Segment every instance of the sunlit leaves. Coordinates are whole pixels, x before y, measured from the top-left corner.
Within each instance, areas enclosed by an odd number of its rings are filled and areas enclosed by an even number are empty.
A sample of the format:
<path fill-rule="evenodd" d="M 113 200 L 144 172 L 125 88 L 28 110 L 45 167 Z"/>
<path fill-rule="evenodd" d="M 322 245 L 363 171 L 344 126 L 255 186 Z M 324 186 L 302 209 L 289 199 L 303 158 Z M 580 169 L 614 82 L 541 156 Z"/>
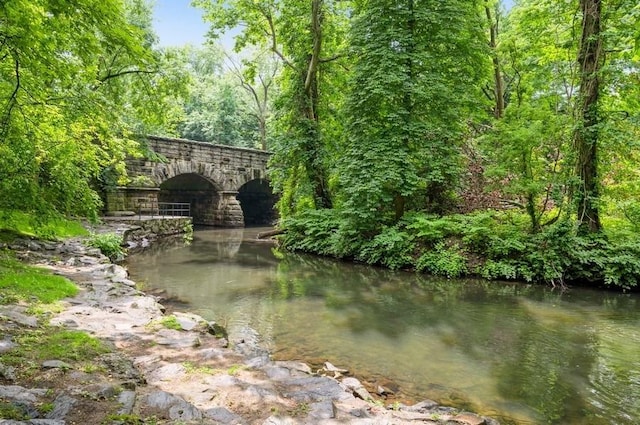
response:
<path fill-rule="evenodd" d="M 161 121 L 152 105 L 161 108 L 162 99 L 157 97 L 150 103 L 151 93 L 164 82 L 155 65 L 156 58 L 150 50 L 154 37 L 150 31 L 150 8 L 145 0 L 80 0 L 76 1 L 28 0 L 4 2 L 0 10 L 0 184 L 0 209 L 16 209 L 46 213 L 94 214 L 100 202 L 91 185 L 103 167 L 116 164 L 135 148 L 135 143 L 128 140 L 127 133 L 134 123 Z"/>

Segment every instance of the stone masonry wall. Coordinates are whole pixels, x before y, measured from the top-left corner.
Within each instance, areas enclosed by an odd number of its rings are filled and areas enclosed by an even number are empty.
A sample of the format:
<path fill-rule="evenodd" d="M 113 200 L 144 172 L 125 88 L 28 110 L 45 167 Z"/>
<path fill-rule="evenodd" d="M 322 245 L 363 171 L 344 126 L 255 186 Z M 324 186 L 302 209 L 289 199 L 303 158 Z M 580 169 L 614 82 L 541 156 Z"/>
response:
<path fill-rule="evenodd" d="M 256 179 L 267 179 L 267 164 L 271 153 L 253 149 L 242 148 L 178 139 L 149 136 L 147 142 L 150 149 L 166 159 L 166 161 L 156 162 L 143 159 L 127 159 L 127 169 L 130 177 L 135 181 L 147 179 L 157 189 L 166 181 L 174 177 L 186 174 L 196 174 L 208 181 L 219 194 L 218 202 L 204 202 L 205 206 L 211 205 L 211 212 L 200 211 L 202 204 L 196 213 L 200 216 L 196 220 L 202 223 L 230 227 L 242 227 L 244 223 L 243 211 L 236 197 L 240 188 L 245 184 Z M 111 205 L 130 205 L 132 201 L 113 198 L 113 202 L 108 202 L 108 211 L 114 211 Z M 173 200 L 170 202 L 180 202 L 180 200 Z"/>

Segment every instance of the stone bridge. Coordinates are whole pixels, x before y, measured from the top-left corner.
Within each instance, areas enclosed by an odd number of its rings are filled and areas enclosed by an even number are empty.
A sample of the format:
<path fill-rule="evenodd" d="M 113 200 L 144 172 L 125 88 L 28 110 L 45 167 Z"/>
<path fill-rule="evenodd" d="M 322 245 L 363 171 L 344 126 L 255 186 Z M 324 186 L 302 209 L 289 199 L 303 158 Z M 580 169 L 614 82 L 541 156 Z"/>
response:
<path fill-rule="evenodd" d="M 271 224 L 276 217 L 274 206 L 275 199 L 267 180 L 267 163 L 271 153 L 263 151 L 180 139 L 148 136 L 147 141 L 149 148 L 159 156 L 154 159 L 126 159 L 127 169 L 131 182 L 127 187 L 120 187 L 115 191 L 106 194 L 106 213 L 116 214 L 119 210 L 142 214 L 158 214 L 158 209 L 167 203 L 180 203 L 189 204 L 194 224 L 230 227 Z"/>

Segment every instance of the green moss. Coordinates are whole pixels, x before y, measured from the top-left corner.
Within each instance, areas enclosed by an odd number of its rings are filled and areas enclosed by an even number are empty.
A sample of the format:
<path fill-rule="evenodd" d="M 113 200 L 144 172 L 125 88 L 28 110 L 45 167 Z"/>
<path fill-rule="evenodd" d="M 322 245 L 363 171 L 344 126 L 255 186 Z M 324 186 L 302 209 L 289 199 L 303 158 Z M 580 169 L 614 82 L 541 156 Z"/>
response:
<path fill-rule="evenodd" d="M 153 321 L 148 324 L 147 327 L 153 330 L 156 330 L 162 327 L 169 329 L 178 330 L 182 330 L 182 327 L 174 315 L 170 315 L 168 316 L 164 316 L 161 318 Z"/>

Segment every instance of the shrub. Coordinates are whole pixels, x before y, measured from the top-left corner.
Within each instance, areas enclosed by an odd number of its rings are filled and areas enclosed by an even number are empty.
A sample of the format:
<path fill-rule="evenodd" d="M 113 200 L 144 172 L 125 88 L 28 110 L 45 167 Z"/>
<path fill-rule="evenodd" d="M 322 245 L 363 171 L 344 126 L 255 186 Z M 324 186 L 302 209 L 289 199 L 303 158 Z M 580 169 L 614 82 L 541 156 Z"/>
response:
<path fill-rule="evenodd" d="M 100 249 L 101 252 L 112 260 L 120 258 L 124 256 L 124 249 L 122 248 L 123 238 L 122 236 L 114 233 L 105 233 L 103 234 L 93 234 L 88 241 L 89 246 L 91 246 Z"/>
<path fill-rule="evenodd" d="M 337 241 L 337 233 L 340 222 L 340 218 L 335 210 L 324 209 L 322 210 L 308 210 L 301 213 L 297 216 L 288 218 L 283 221 L 282 227 L 286 228 L 286 232 L 280 239 L 282 246 L 287 249 L 316 253 L 322 255 L 338 255 L 336 247 Z"/>
<path fill-rule="evenodd" d="M 449 278 L 459 277 L 467 273 L 467 259 L 457 243 L 447 247 L 446 241 L 441 241 L 435 244 L 434 249 L 428 251 L 422 254 L 418 259 L 416 263 L 416 269 L 421 272 L 427 272 L 436 275 L 445 276 Z"/>
<path fill-rule="evenodd" d="M 394 270 L 413 266 L 413 260 L 412 255 L 414 248 L 413 237 L 406 232 L 400 230 L 396 227 L 387 227 L 379 234 L 369 241 L 364 243 L 356 256 L 356 260 L 365 262 L 368 264 L 379 264 Z"/>

